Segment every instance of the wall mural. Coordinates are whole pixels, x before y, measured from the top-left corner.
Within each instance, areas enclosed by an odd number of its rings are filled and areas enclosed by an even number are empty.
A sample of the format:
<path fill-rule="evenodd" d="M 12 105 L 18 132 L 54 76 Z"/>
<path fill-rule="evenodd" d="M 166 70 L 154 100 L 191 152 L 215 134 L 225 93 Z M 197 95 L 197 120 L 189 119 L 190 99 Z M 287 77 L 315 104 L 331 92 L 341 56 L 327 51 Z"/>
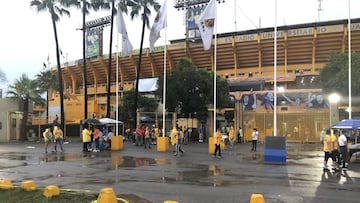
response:
<path fill-rule="evenodd" d="M 300 109 L 305 108 L 330 108 L 325 100 L 325 99 L 323 94 L 318 92 L 306 92 L 302 93 L 277 93 L 277 106 L 289 106 Z M 243 94 L 240 101 L 243 105 L 243 110 L 254 110 L 258 109 L 273 110 L 274 108 L 274 95 L 272 91 L 261 94 Z"/>

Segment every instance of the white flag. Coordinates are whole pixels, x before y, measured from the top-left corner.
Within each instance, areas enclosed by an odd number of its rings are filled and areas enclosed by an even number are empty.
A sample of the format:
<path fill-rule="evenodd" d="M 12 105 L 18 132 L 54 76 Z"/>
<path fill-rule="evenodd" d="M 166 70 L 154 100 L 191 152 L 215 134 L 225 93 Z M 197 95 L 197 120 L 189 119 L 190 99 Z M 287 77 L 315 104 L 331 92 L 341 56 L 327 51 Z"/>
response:
<path fill-rule="evenodd" d="M 150 47 L 151 51 L 154 51 L 154 45 L 156 41 L 160 38 L 160 31 L 166 27 L 167 9 L 167 0 L 165 0 L 163 4 L 158 12 L 153 25 L 151 29 L 149 39 L 150 43 Z"/>
<path fill-rule="evenodd" d="M 198 25 L 201 35 L 201 36 L 203 42 L 204 50 L 206 50 L 210 49 L 213 36 L 214 28 L 216 13 L 216 2 L 215 0 L 211 0 L 207 6 L 204 11 L 201 15 L 199 19 Z"/>
<path fill-rule="evenodd" d="M 132 45 L 129 40 L 126 27 L 125 24 L 122 13 L 120 9 L 118 9 L 117 16 L 117 24 L 118 34 L 119 32 L 122 36 L 122 53 L 121 51 L 122 56 L 127 56 L 131 53 L 133 49 Z"/>

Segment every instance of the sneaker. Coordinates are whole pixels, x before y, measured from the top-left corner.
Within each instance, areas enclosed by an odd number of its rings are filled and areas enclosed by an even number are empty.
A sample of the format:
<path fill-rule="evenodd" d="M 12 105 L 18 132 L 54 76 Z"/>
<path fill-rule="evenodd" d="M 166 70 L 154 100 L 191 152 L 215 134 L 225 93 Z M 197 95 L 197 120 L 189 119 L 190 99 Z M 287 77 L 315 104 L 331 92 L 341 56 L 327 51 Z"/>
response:
<path fill-rule="evenodd" d="M 221 159 L 222 157 L 223 156 L 218 156 L 217 158 Z"/>

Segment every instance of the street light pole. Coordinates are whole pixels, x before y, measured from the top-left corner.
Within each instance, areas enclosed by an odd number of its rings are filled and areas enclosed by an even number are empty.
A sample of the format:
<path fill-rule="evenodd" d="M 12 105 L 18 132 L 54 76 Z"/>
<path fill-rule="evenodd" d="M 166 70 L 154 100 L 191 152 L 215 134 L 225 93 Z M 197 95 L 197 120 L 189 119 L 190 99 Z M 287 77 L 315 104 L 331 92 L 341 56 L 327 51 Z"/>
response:
<path fill-rule="evenodd" d="M 339 115 L 337 109 L 337 105 L 340 100 L 340 96 L 336 93 L 333 93 L 328 96 L 329 101 L 329 119 L 330 127 L 336 123 L 339 119 Z"/>

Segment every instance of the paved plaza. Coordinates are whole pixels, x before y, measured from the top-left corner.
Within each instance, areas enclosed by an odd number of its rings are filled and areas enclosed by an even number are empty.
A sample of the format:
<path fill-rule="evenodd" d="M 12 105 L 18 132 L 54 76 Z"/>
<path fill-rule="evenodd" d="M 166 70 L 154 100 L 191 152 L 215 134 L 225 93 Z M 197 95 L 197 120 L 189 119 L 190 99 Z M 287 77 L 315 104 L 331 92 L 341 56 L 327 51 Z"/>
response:
<path fill-rule="evenodd" d="M 66 151 L 62 153 L 44 153 L 43 143 L 31 142 L 0 143 L 0 179 L 11 179 L 15 185 L 20 185 L 23 180 L 34 180 L 38 187 L 44 187 L 48 185 L 57 185 L 61 189 L 88 190 L 98 193 L 102 188 L 109 187 L 113 188 L 118 197 L 125 195 L 131 195 L 139 197 L 137 202 L 146 202 L 161 203 L 167 200 L 174 200 L 183 203 L 249 202 L 252 193 L 263 194 L 266 202 L 271 203 L 289 202 L 293 203 L 304 202 L 325 202 L 329 203 L 350 202 L 359 202 L 360 180 L 360 155 L 354 155 L 347 171 L 324 172 L 322 168 L 323 157 L 322 146 L 318 144 L 287 143 L 287 157 L 286 164 L 274 164 L 264 163 L 263 145 L 260 143 L 256 152 L 251 151 L 251 143 L 237 144 L 231 149 L 227 147 L 222 153 L 223 157 L 220 159 L 208 154 L 208 144 L 192 142 L 184 146 L 185 154 L 179 157 L 173 155 L 172 150 L 168 152 L 156 152 L 156 145 L 149 149 L 134 146 L 132 142 L 126 141 L 122 151 L 82 152 L 82 143 L 72 137 L 72 141 L 64 145 Z"/>

